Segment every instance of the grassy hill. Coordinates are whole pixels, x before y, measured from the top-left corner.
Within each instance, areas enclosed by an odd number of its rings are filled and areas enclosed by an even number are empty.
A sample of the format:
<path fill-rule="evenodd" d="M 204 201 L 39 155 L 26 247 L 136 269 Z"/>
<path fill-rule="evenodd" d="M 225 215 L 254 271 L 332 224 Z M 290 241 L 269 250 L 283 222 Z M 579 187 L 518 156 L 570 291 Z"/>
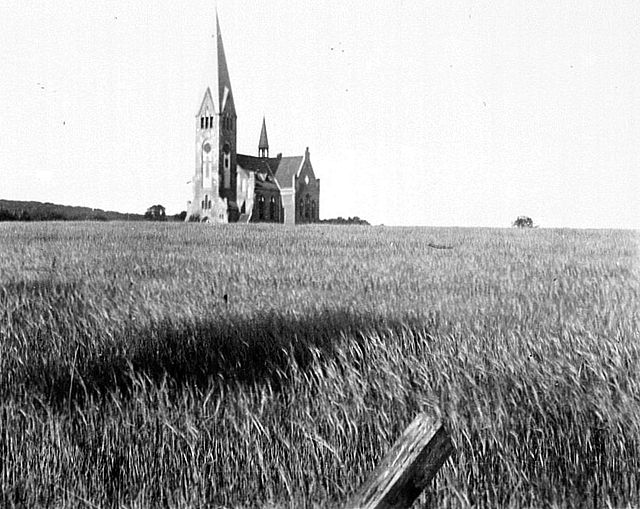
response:
<path fill-rule="evenodd" d="M 10 221 L 15 220 L 30 221 L 66 220 L 81 221 L 111 221 L 115 220 L 126 221 L 140 221 L 144 219 L 143 214 L 130 214 L 76 206 L 69 206 L 57 204 L 32 201 L 22 201 L 4 200 L 0 199 L 0 221 Z"/>
<path fill-rule="evenodd" d="M 596 230 L 404 228 L 309 225 L 293 229 L 270 225 L 204 227 L 196 223 L 68 223 L 14 224 L 0 228 L 0 507 L 341 507 L 419 410 L 442 417 L 456 448 L 417 507 L 637 507 L 640 502 L 640 282 L 637 232 Z"/>

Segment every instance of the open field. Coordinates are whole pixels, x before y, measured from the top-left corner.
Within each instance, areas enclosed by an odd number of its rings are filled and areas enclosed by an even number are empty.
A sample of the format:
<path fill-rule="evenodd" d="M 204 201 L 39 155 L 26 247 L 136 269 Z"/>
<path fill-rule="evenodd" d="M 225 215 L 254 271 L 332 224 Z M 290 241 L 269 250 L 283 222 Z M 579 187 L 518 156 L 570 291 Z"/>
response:
<path fill-rule="evenodd" d="M 420 409 L 443 416 L 457 450 L 420 501 L 444 507 L 623 507 L 640 503 L 640 277 L 637 231 L 450 229 L 313 226 L 303 227 L 128 223 L 0 223 L 0 505 L 74 507 L 145 506 L 310 507 L 339 504 L 345 501 Z"/>

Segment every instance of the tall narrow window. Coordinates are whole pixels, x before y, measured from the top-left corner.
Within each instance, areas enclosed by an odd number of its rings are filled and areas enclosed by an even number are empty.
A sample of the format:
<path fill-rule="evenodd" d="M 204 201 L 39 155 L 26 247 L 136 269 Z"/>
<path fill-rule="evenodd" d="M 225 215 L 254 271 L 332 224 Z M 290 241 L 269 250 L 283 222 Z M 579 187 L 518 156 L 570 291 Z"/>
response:
<path fill-rule="evenodd" d="M 302 198 L 300 198 L 299 203 L 299 217 L 302 218 L 304 217 L 304 202 Z"/>
<path fill-rule="evenodd" d="M 305 216 L 304 216 L 308 221 L 310 218 L 311 212 L 310 195 L 306 193 L 305 200 L 305 207 L 304 205 L 305 212 Z"/>
<path fill-rule="evenodd" d="M 265 219 L 264 218 L 265 210 L 265 201 L 264 196 L 260 195 L 258 195 L 258 218 L 261 220 Z"/>
<path fill-rule="evenodd" d="M 200 128 L 203 129 L 204 127 L 204 117 L 200 117 Z"/>
<path fill-rule="evenodd" d="M 226 189 L 230 188 L 230 145 L 226 142 L 223 147 L 223 166 L 224 174 L 223 172 L 224 184 L 224 188 Z"/>
<path fill-rule="evenodd" d="M 209 127 L 212 128 L 213 126 L 213 118 L 211 115 L 209 118 Z"/>
<path fill-rule="evenodd" d="M 312 221 L 316 221 L 317 219 L 316 204 L 315 200 L 312 200 L 311 203 L 311 217 Z"/>
<path fill-rule="evenodd" d="M 276 213 L 276 201 L 275 197 L 272 196 L 270 199 L 270 215 L 269 219 L 273 221 L 277 220 Z"/>

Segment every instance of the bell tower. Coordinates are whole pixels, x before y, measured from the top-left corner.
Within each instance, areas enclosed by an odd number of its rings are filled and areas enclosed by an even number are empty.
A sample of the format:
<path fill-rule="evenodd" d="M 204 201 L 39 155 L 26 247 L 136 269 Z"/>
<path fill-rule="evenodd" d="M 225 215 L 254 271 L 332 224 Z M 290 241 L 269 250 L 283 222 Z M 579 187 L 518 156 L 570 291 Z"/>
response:
<path fill-rule="evenodd" d="M 237 176 L 236 145 L 237 136 L 236 113 L 217 12 L 216 13 L 216 31 L 212 82 L 206 90 L 199 110 L 196 116 L 196 148 L 195 174 L 193 178 L 193 199 L 188 205 L 187 219 L 196 217 L 203 221 L 219 223 L 236 222 L 239 216 L 236 200 L 236 180 Z"/>

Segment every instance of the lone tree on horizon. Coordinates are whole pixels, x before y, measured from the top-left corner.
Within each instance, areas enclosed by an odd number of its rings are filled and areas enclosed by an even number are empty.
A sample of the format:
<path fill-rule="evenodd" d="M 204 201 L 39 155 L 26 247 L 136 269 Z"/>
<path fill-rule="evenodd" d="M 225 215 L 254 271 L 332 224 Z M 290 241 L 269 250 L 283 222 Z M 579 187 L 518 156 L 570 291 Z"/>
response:
<path fill-rule="evenodd" d="M 167 221 L 165 209 L 162 205 L 153 205 L 146 210 L 144 216 L 146 220 L 155 221 Z"/>
<path fill-rule="evenodd" d="M 513 222 L 512 226 L 520 228 L 533 228 L 534 226 L 533 221 L 530 217 L 526 216 L 518 216 L 518 218 Z"/>

